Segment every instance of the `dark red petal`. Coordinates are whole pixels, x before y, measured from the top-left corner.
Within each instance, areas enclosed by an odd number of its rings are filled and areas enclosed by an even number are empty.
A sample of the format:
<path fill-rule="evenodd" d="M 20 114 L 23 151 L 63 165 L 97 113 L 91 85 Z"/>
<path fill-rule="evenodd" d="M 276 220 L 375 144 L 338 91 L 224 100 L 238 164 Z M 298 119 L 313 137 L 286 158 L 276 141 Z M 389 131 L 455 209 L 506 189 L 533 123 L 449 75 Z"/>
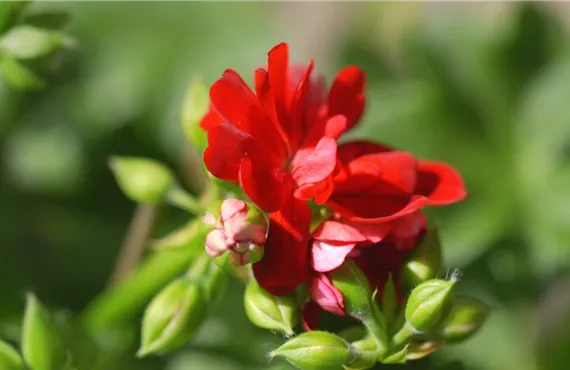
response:
<path fill-rule="evenodd" d="M 380 196 L 379 195 L 371 196 L 333 196 L 327 201 L 327 205 L 347 219 L 354 221 L 371 223 L 384 222 L 390 221 L 412 213 L 421 208 L 427 205 L 428 201 L 426 197 L 418 195 L 414 195 L 409 198 L 400 198 Z"/>
<path fill-rule="evenodd" d="M 452 167 L 443 163 L 432 161 L 419 161 L 418 170 L 418 177 L 417 186 L 415 193 L 423 195 L 428 198 L 428 205 L 434 206 L 451 204 L 462 200 L 466 198 L 467 194 L 463 180 L 460 174 Z"/>
<path fill-rule="evenodd" d="M 298 150 L 291 164 L 291 169 L 292 175 L 298 186 L 302 186 L 306 184 L 313 184 L 324 180 L 334 171 L 336 164 L 336 155 L 337 145 L 335 140 L 327 137 L 323 137 L 314 148 L 305 148 Z"/>
<path fill-rule="evenodd" d="M 315 302 L 311 300 L 304 304 L 302 310 L 302 325 L 305 331 L 317 330 L 319 326 L 321 313 L 323 312 L 322 308 Z"/>
<path fill-rule="evenodd" d="M 270 215 L 270 223 L 268 236 L 265 246 L 265 253 L 261 261 L 253 265 L 254 276 L 261 286 L 271 294 L 280 295 L 288 293 L 306 280 L 308 271 L 308 248 L 309 230 L 311 219 L 311 212 L 306 202 L 290 197 L 284 200 L 280 210 Z"/>
<path fill-rule="evenodd" d="M 241 159 L 239 174 L 239 179 L 241 187 L 249 198 L 264 211 L 269 212 L 276 212 L 280 207 L 284 198 L 290 191 L 288 175 L 282 168 L 259 165 L 260 161 L 254 162 L 248 157 Z"/>
<path fill-rule="evenodd" d="M 355 66 L 349 66 L 341 70 L 337 75 L 331 87 L 329 94 L 327 103 L 329 116 L 340 114 L 344 115 L 347 119 L 348 130 L 354 126 L 358 121 L 363 112 L 365 101 L 364 93 L 365 81 L 365 77 L 364 72 Z"/>
<path fill-rule="evenodd" d="M 264 111 L 256 96 L 249 88 L 240 76 L 234 70 L 226 70 L 220 79 L 213 84 L 210 90 L 210 96 L 213 106 L 217 112 L 222 118 L 235 127 L 251 136 L 257 143 L 258 150 L 263 151 L 265 156 L 270 158 L 275 162 L 283 162 L 286 157 L 286 147 L 281 137 L 268 116 Z"/>
<path fill-rule="evenodd" d="M 352 194 L 358 196 L 365 194 L 376 194 L 386 196 L 393 196 L 397 197 L 408 196 L 412 194 L 416 185 L 417 163 L 413 155 L 406 152 L 398 152 L 394 151 L 374 154 L 369 154 L 358 157 L 346 165 L 349 174 L 345 181 L 335 183 L 335 194 Z"/>
<path fill-rule="evenodd" d="M 374 142 L 363 140 L 353 141 L 340 145 L 338 149 L 338 156 L 342 163 L 347 163 L 360 156 L 368 154 L 387 152 L 393 151 L 394 149 Z"/>

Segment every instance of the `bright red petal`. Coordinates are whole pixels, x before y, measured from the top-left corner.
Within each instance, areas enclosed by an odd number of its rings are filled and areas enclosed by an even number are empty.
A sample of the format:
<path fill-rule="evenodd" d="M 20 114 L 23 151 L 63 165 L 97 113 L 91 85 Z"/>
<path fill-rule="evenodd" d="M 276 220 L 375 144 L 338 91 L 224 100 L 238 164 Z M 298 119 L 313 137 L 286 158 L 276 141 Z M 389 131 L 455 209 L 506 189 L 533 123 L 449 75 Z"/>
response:
<path fill-rule="evenodd" d="M 357 195 L 337 196 L 333 195 L 327 202 L 327 205 L 347 219 L 359 222 L 372 223 L 387 222 L 412 213 L 427 205 L 428 200 L 425 196 L 414 195 L 408 198 L 401 198 L 389 197 L 378 195 L 367 195 L 359 196 Z"/>
<path fill-rule="evenodd" d="M 365 99 L 364 95 L 365 79 L 364 72 L 355 66 L 350 66 L 341 70 L 337 75 L 331 87 L 329 94 L 327 103 L 329 116 L 340 114 L 344 115 L 347 119 L 348 129 L 352 128 L 358 121 L 364 109 Z"/>
<path fill-rule="evenodd" d="M 419 161 L 418 172 L 418 183 L 415 192 L 428 198 L 428 205 L 434 206 L 451 204 L 462 200 L 466 198 L 467 194 L 463 180 L 461 176 L 455 169 L 448 165 L 443 163 L 432 161 Z"/>
<path fill-rule="evenodd" d="M 311 73 L 315 63 L 311 60 L 300 81 L 296 88 L 291 102 L 290 119 L 290 126 L 289 131 L 291 144 L 294 149 L 298 148 L 301 144 L 310 126 L 314 122 L 306 122 L 306 116 L 305 114 L 307 106 L 306 104 L 307 98 L 310 94 L 311 85 L 310 80 Z"/>
<path fill-rule="evenodd" d="M 369 194 L 377 194 L 387 196 L 400 197 L 412 195 L 416 184 L 417 162 L 412 154 L 405 152 L 398 152 L 394 151 L 360 156 L 347 164 L 346 167 L 349 173 L 348 177 L 343 182 L 335 183 L 335 194 L 352 194 L 356 195 Z"/>
<path fill-rule="evenodd" d="M 210 90 L 210 97 L 214 108 L 221 117 L 237 129 L 249 135 L 252 139 L 256 141 L 257 150 L 263 152 L 265 156 L 276 162 L 283 162 L 286 156 L 286 147 L 281 137 L 271 121 L 260 105 L 259 101 L 255 95 L 236 72 L 232 70 L 226 70 L 220 79 L 213 84 Z M 210 145 L 215 143 L 209 141 Z"/>
<path fill-rule="evenodd" d="M 288 293 L 306 280 L 308 271 L 308 248 L 309 230 L 311 219 L 311 212 L 306 202 L 290 197 L 285 200 L 279 211 L 271 214 L 269 231 L 266 243 L 264 256 L 261 261 L 253 265 L 254 276 L 263 288 L 274 295 L 280 295 Z"/>
<path fill-rule="evenodd" d="M 289 180 L 289 175 L 278 167 L 263 166 L 246 157 L 241 160 L 239 174 L 239 181 L 242 188 L 251 200 L 263 210 L 267 212 L 274 212 L 279 209 L 284 199 L 290 191 Z"/>
<path fill-rule="evenodd" d="M 363 140 L 359 140 L 357 141 L 353 141 L 340 145 L 338 149 L 338 156 L 342 163 L 348 163 L 358 157 L 363 155 L 370 154 L 387 152 L 394 151 L 394 149 L 374 142 Z"/>
<path fill-rule="evenodd" d="M 268 56 L 268 71 L 269 83 L 274 99 L 274 104 L 278 119 L 283 131 L 287 133 L 290 131 L 287 111 L 288 112 L 290 103 L 288 79 L 288 64 L 289 54 L 288 45 L 285 43 L 280 43 L 269 51 Z"/>
<path fill-rule="evenodd" d="M 365 241 L 368 239 L 352 224 L 348 224 L 344 222 L 332 220 L 327 220 L 313 233 L 312 237 L 320 241 L 336 243 L 356 243 Z"/>
<path fill-rule="evenodd" d="M 223 122 L 223 120 L 217 113 L 213 108 L 210 104 L 210 106 L 208 111 L 200 121 L 200 126 L 203 130 L 208 131 L 217 125 Z"/>
<path fill-rule="evenodd" d="M 209 172 L 219 179 L 237 182 L 240 164 L 241 160 L 246 152 L 256 152 L 256 142 L 248 135 L 226 122 L 217 125 L 213 125 L 208 132 L 208 140 L 209 144 L 204 153 L 204 163 Z"/>

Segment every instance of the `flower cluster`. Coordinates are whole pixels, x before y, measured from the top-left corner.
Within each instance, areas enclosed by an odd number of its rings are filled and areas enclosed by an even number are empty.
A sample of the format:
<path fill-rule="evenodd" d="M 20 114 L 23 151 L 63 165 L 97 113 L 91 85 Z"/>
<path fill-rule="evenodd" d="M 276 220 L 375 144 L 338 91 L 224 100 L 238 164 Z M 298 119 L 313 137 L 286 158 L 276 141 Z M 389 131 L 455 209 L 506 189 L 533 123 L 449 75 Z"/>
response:
<path fill-rule="evenodd" d="M 288 45 L 282 42 L 269 52 L 267 67 L 255 70 L 255 93 L 234 70 L 226 70 L 210 89 L 211 107 L 200 123 L 208 135 L 208 145 L 204 154 L 204 161 L 208 170 L 217 178 L 238 183 L 249 198 L 264 211 L 269 213 L 270 223 L 263 259 L 252 266 L 255 278 L 263 288 L 274 294 L 285 294 L 308 280 L 316 302 L 330 301 L 330 291 L 318 288 L 327 286 L 326 272 L 340 266 L 346 258 L 355 258 L 368 271 L 378 270 L 373 261 L 382 264 L 382 256 L 390 248 L 403 252 L 412 248 L 427 223 L 420 208 L 454 203 L 464 198 L 466 193 L 461 177 L 454 169 L 443 163 L 418 160 L 412 154 L 368 141 L 357 141 L 339 144 L 338 139 L 357 124 L 365 106 L 365 75 L 357 66 L 350 66 L 339 71 L 328 92 L 322 78 L 314 74 L 312 60 L 306 68 L 288 64 Z M 330 208 L 332 216 L 310 235 L 311 218 L 310 200 Z M 371 271 L 371 281 L 377 278 Z M 331 305 L 324 303 L 323 307 L 329 309 Z"/>
<path fill-rule="evenodd" d="M 442 206 L 461 201 L 467 194 L 462 178 L 455 169 L 444 163 L 418 159 L 411 153 L 366 140 L 339 142 L 342 136 L 357 125 L 365 107 L 365 73 L 357 66 L 349 66 L 339 72 L 328 89 L 322 77 L 315 73 L 313 60 L 306 67 L 288 64 L 288 44 L 281 43 L 268 52 L 268 66 L 255 70 L 253 91 L 235 71 L 227 69 L 209 90 L 209 106 L 199 125 L 207 134 L 207 145 L 204 152 L 204 164 L 213 177 L 238 186 L 243 200 L 231 198 L 224 201 L 219 219 L 206 238 L 206 251 L 215 258 L 230 250 L 230 260 L 235 266 L 252 263 L 253 281 L 246 292 L 246 306 L 249 318 L 256 324 L 270 329 L 285 328 L 284 332 L 291 334 L 295 315 L 300 316 L 307 335 L 319 329 L 320 313 L 324 310 L 338 316 L 350 316 L 361 321 L 374 339 L 375 352 L 372 361 L 364 355 L 353 359 L 348 353 L 361 353 L 358 348 L 369 346 L 364 342 L 351 343 L 341 364 L 369 367 L 378 360 L 385 363 L 395 362 L 399 358 L 415 358 L 413 354 L 401 355 L 402 347 L 419 328 L 431 328 L 451 307 L 455 280 L 432 280 L 440 271 L 422 273 L 421 268 L 431 269 L 442 264 L 428 261 L 434 253 L 419 250 L 422 244 L 434 244 L 422 209 L 427 206 Z M 406 300 L 406 323 L 398 333 L 389 333 L 384 318 L 379 318 L 380 306 L 386 311 L 399 309 Z M 402 276 L 406 264 L 419 275 L 413 284 L 423 283 L 409 296 L 403 289 Z M 309 338 L 344 344 L 344 339 L 319 332 L 299 341 L 305 345 Z M 306 287 L 306 297 L 297 303 L 294 293 L 299 286 Z M 421 353 L 440 347 L 436 342 L 423 341 Z M 301 365 L 307 359 L 288 357 L 291 362 Z M 297 339 L 293 339 L 283 347 L 293 346 Z M 266 224 L 260 210 L 268 215 Z M 264 312 L 265 319 L 260 319 L 259 312 Z M 412 256 L 418 260 L 410 264 Z"/>

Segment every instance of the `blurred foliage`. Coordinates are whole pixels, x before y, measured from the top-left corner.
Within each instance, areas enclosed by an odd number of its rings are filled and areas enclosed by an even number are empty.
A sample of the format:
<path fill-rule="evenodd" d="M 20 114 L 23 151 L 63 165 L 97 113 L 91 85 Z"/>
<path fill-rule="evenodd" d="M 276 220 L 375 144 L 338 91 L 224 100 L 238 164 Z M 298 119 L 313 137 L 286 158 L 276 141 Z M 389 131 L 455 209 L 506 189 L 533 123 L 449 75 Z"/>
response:
<path fill-rule="evenodd" d="M 566 369 L 569 361 L 570 304 L 567 297 L 570 249 L 570 38 L 560 17 L 546 7 L 531 3 L 511 3 L 494 21 L 469 6 L 439 5 L 431 12 L 428 5 L 371 3 L 355 6 L 357 19 L 328 53 L 325 73 L 329 81 L 343 64 L 358 64 L 368 72 L 368 109 L 362 125 L 349 136 L 373 138 L 410 151 L 423 158 L 440 159 L 455 165 L 466 179 L 471 198 L 456 206 L 429 211 L 440 227 L 446 263 L 462 269 L 464 277 L 460 288 L 494 303 L 495 308 L 485 328 L 466 343 L 446 348 L 442 353 L 413 364 L 408 368 L 467 369 Z M 0 86 L 0 336 L 19 348 L 25 292 L 32 291 L 49 307 L 63 307 L 62 318 L 81 311 L 107 283 L 134 207 L 118 189 L 107 163 L 111 155 L 145 156 L 163 161 L 178 172 L 185 186 L 193 188 L 190 154 L 184 144 L 180 113 L 188 84 L 195 74 L 210 83 L 226 68 L 234 68 L 249 80 L 269 49 L 281 40 L 290 41 L 293 51 L 298 40 L 288 40 L 290 30 L 300 25 L 275 23 L 275 14 L 285 5 L 269 3 L 44 3 L 29 4 L 21 15 L 33 29 L 63 29 L 76 40 L 75 46 L 34 62 L 33 71 L 39 73 L 46 86 L 43 90 L 26 92 L 15 90 L 6 76 Z M 135 359 L 140 317 L 105 333 L 106 351 L 101 361 L 84 360 L 97 369 L 287 369 L 285 364 L 266 356 L 284 340 L 250 325 L 242 306 L 243 283 L 231 280 L 223 306 L 219 304 L 190 346 L 168 358 Z M 19 42 L 0 41 L 0 49 L 12 46 L 12 55 L 2 53 L 1 71 L 28 81 L 18 56 L 40 55 L 51 48 L 51 35 L 47 43 L 14 51 Z M 182 212 L 161 206 L 155 238 L 186 222 Z M 412 20 L 391 23 L 394 30 L 387 37 L 377 25 L 387 18 Z M 0 19 L 2 38 L 19 22 Z M 8 2 L 1 2 L 0 16 Z"/>

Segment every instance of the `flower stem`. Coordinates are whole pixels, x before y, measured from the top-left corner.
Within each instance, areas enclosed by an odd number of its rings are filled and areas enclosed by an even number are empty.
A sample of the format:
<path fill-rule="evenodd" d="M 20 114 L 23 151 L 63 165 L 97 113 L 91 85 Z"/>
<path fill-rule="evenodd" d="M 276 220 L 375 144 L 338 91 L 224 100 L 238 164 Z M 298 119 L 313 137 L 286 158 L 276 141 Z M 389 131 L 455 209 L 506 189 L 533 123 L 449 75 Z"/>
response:
<path fill-rule="evenodd" d="M 172 205 L 180 208 L 194 214 L 199 214 L 203 212 L 203 208 L 197 200 L 179 186 L 175 186 L 167 193 L 167 202 Z"/>
<path fill-rule="evenodd" d="M 401 327 L 401 328 L 392 338 L 391 345 L 393 349 L 399 349 L 407 344 L 414 334 L 414 331 L 411 325 L 407 322 Z"/>

